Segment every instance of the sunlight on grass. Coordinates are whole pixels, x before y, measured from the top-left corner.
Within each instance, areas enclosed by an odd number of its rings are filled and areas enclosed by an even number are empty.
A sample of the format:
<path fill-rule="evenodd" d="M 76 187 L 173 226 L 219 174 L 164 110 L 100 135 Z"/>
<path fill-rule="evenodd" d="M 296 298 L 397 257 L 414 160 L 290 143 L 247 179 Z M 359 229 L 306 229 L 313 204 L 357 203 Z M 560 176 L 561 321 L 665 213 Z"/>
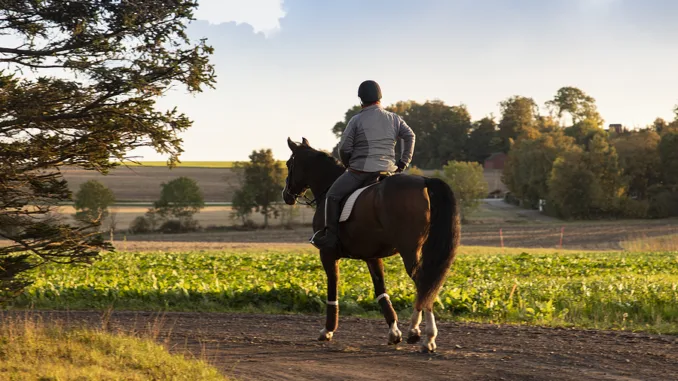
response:
<path fill-rule="evenodd" d="M 657 252 L 678 251 L 678 234 L 672 234 L 674 235 L 669 235 L 654 237 L 645 237 L 637 238 L 621 242 L 623 249 L 630 252 Z"/>
<path fill-rule="evenodd" d="M 3 316 L 0 322 L 0 380 L 52 380 L 56 381 L 77 380 L 81 381 L 94 380 L 227 380 L 217 370 L 202 361 L 190 360 L 178 355 L 172 355 L 164 348 L 151 340 L 93 330 L 67 330 L 56 323 L 44 324 L 28 318 L 13 319 Z"/>

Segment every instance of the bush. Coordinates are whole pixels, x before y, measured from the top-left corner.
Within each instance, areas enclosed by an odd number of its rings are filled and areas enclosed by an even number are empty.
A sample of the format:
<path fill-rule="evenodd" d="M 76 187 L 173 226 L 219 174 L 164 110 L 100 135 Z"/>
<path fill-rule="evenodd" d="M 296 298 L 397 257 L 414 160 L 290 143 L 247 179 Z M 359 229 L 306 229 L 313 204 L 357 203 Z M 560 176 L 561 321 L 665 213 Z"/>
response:
<path fill-rule="evenodd" d="M 149 233 L 153 231 L 152 223 L 147 217 L 143 216 L 138 216 L 133 220 L 128 229 L 128 232 L 132 234 L 140 234 Z"/>
<path fill-rule="evenodd" d="M 660 190 L 653 195 L 650 203 L 649 214 L 651 217 L 658 218 L 664 218 L 678 216 L 678 194 L 667 190 Z"/>
<path fill-rule="evenodd" d="M 166 233 L 170 234 L 179 233 L 193 232 L 199 230 L 199 224 L 197 220 L 191 219 L 173 219 L 164 222 L 159 229 L 162 233 Z"/>
<path fill-rule="evenodd" d="M 449 184 L 460 203 L 462 218 L 466 219 L 471 213 L 477 209 L 480 203 L 480 199 L 487 197 L 488 193 L 488 185 L 483 176 L 483 168 L 479 163 L 473 162 L 465 162 L 449 161 L 443 168 L 442 179 Z"/>
<path fill-rule="evenodd" d="M 629 198 L 622 198 L 619 202 L 619 212 L 622 217 L 643 219 L 648 217 L 650 209 L 650 203 L 646 200 L 637 200 Z"/>

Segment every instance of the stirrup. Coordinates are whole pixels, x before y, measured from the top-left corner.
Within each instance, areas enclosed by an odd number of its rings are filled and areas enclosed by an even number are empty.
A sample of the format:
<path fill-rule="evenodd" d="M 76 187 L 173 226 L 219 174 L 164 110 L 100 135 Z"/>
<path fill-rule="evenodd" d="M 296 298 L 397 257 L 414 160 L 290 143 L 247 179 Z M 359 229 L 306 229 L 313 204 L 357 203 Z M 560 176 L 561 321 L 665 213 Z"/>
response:
<path fill-rule="evenodd" d="M 322 232 L 325 232 L 325 229 L 321 229 L 321 230 L 316 231 L 313 235 L 309 240 L 309 244 L 310 243 L 315 247 L 318 249 L 320 249 L 320 247 L 318 247 L 314 241 L 317 235 Z"/>

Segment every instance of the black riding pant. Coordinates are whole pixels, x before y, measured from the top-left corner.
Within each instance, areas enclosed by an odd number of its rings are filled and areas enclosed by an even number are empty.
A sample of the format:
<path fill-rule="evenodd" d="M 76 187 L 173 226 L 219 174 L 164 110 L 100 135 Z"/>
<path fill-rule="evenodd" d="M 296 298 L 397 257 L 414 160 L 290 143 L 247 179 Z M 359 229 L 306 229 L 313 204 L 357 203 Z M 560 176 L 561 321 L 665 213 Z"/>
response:
<path fill-rule="evenodd" d="M 365 185 L 369 182 L 374 180 L 379 177 L 379 172 L 371 173 L 372 172 L 361 173 L 357 173 L 347 170 L 335 181 L 328 191 L 327 198 L 331 198 L 337 202 L 349 195 L 354 191 Z"/>

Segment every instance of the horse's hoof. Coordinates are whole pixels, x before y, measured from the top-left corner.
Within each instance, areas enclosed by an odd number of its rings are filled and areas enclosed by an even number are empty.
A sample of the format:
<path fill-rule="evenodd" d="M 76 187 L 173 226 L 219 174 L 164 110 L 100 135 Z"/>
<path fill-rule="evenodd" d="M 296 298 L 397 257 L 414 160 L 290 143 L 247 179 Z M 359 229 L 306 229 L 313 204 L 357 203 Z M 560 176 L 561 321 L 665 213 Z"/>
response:
<path fill-rule="evenodd" d="M 388 344 L 391 345 L 396 345 L 402 342 L 402 337 L 401 335 L 396 337 L 389 336 Z"/>
<path fill-rule="evenodd" d="M 393 323 L 390 328 L 389 333 L 388 345 L 395 345 L 401 342 L 402 342 L 402 335 L 401 331 L 397 328 L 397 323 Z"/>
<path fill-rule="evenodd" d="M 327 331 L 324 327 L 320 332 L 320 337 L 319 335 L 318 341 L 331 341 L 333 337 L 333 332 L 331 331 Z"/>
<path fill-rule="evenodd" d="M 434 342 L 430 342 L 430 343 L 422 345 L 422 349 L 421 347 L 422 353 L 434 353 L 436 349 L 437 348 L 435 343 Z"/>
<path fill-rule="evenodd" d="M 421 336 L 419 335 L 410 335 L 409 337 L 408 335 L 407 342 L 409 344 L 415 344 L 419 342 L 421 338 Z"/>

